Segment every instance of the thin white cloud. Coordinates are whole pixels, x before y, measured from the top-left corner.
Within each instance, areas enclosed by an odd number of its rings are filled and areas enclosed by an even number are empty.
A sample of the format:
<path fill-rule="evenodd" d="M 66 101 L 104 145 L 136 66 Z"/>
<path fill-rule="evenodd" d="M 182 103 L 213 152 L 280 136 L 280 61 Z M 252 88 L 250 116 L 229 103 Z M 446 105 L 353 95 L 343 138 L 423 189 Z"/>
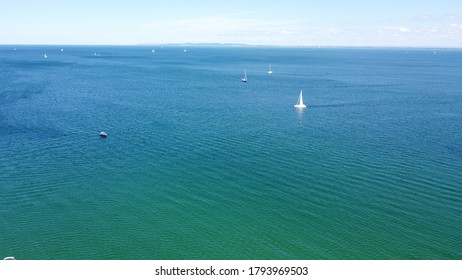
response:
<path fill-rule="evenodd" d="M 192 43 L 209 42 L 227 43 L 231 41 L 245 43 L 255 43 L 256 41 L 263 40 L 267 43 L 279 36 L 294 36 L 300 33 L 299 25 L 300 21 L 291 21 L 265 20 L 251 19 L 247 17 L 249 13 L 230 14 L 182 19 L 163 20 L 155 21 L 143 24 L 141 29 L 144 33 L 148 33 L 154 41 L 161 43 L 166 42 L 181 43 L 188 42 Z"/>
<path fill-rule="evenodd" d="M 462 33 L 462 24 L 454 23 L 453 23 L 449 25 L 449 29 L 448 33 L 452 35 L 460 36 Z"/>
<path fill-rule="evenodd" d="M 400 27 L 392 26 L 387 26 L 378 30 L 378 33 L 381 34 L 392 34 L 397 35 L 401 34 L 410 33 L 411 31 L 411 29 L 405 27 L 399 26 Z"/>
<path fill-rule="evenodd" d="M 445 39 L 451 46 L 462 45 L 462 40 L 458 37 L 462 31 L 461 23 L 447 21 L 447 17 L 458 17 L 460 14 L 442 15 L 424 15 L 419 18 L 413 17 L 414 22 L 406 24 L 395 24 L 373 27 L 349 27 L 313 25 L 303 19 L 291 20 L 281 20 L 265 18 L 259 18 L 260 13 L 249 11 L 239 13 L 177 19 L 159 20 L 144 23 L 138 31 L 137 41 L 141 42 L 158 43 L 226 43 L 261 44 L 290 45 L 395 45 L 434 45 L 439 44 L 444 45 Z M 419 24 L 417 20 L 422 20 Z"/>
<path fill-rule="evenodd" d="M 413 18 L 419 21 L 432 21 L 437 19 L 439 17 L 432 15 L 419 15 L 421 16 L 417 16 Z"/>
<path fill-rule="evenodd" d="M 435 15 L 429 14 L 414 16 L 413 19 L 419 21 L 441 21 L 454 20 L 461 19 L 462 17 L 462 13 L 448 13 L 450 14 L 446 14 L 442 15 L 443 14 Z"/>
<path fill-rule="evenodd" d="M 449 20 L 454 20 L 462 18 L 462 13 L 453 13 L 445 15 L 445 18 Z"/>
<path fill-rule="evenodd" d="M 289 30 L 281 30 L 277 32 L 281 35 L 296 35 L 301 33 L 299 31 Z"/>
<path fill-rule="evenodd" d="M 313 31 L 314 34 L 325 35 L 329 35 L 336 34 L 340 33 L 340 30 L 336 28 L 321 28 Z"/>
<path fill-rule="evenodd" d="M 437 34 L 441 32 L 440 29 L 439 29 L 435 27 L 431 28 L 427 28 L 417 29 L 414 31 L 416 34 Z"/>

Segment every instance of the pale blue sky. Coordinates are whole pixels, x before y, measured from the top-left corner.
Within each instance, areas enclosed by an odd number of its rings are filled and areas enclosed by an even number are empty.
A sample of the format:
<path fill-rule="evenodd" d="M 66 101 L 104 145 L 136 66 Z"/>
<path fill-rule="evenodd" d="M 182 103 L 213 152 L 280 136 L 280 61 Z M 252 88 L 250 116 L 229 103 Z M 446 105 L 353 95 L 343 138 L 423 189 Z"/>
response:
<path fill-rule="evenodd" d="M 123 45 L 146 44 L 187 43 L 231 43 L 265 45 L 314 46 L 402 46 L 425 47 L 462 47 L 462 0 L 418 1 L 397 0 L 379 1 L 361 0 L 353 1 L 325 0 L 321 1 L 303 0 L 266 1 L 238 0 L 230 1 L 208 0 L 195 1 L 177 0 L 156 1 L 142 0 L 120 1 L 97 1 L 81 0 L 77 1 L 37 0 L 0 0 L 0 44 L 50 44 Z"/>

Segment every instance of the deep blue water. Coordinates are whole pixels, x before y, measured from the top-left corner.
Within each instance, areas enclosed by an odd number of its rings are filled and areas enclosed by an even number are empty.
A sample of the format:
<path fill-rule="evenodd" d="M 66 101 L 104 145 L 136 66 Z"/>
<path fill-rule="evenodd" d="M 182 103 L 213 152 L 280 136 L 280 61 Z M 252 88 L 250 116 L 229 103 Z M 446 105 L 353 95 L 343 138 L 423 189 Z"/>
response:
<path fill-rule="evenodd" d="M 223 47 L 178 47 L 140 47 L 65 46 L 61 53 L 61 46 L 0 46 L 0 257 L 14 256 L 18 259 L 462 259 L 462 51 L 457 50 Z M 307 109 L 300 111 L 293 107 L 302 88 Z M 248 83 L 240 82 L 246 68 Z M 98 136 L 103 130 L 109 134 L 106 140 Z M 274 74 L 266 74 L 270 63 Z"/>

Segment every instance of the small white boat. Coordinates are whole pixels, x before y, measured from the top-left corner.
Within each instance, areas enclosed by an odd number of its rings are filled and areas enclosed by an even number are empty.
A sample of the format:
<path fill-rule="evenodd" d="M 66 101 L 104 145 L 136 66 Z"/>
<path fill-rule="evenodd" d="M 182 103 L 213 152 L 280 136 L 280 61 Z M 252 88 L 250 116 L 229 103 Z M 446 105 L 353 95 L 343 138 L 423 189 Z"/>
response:
<path fill-rule="evenodd" d="M 301 89 L 299 96 L 297 103 L 297 104 L 294 105 L 295 108 L 302 109 L 307 107 L 303 102 L 302 90 Z"/>
<path fill-rule="evenodd" d="M 65 49 L 61 48 L 61 52 L 65 51 L 63 50 Z"/>
<path fill-rule="evenodd" d="M 268 74 L 272 74 L 273 72 L 271 67 L 271 63 L 269 66 Z"/>
<path fill-rule="evenodd" d="M 105 137 L 103 138 L 107 137 L 107 133 L 103 131 L 101 131 L 99 135 L 101 136 L 99 137 Z"/>
<path fill-rule="evenodd" d="M 47 54 L 44 54 L 44 58 L 47 59 Z"/>
<path fill-rule="evenodd" d="M 16 260 L 15 257 L 11 256 L 7 257 L 5 257 L 4 260 Z"/>
<path fill-rule="evenodd" d="M 155 53 L 155 51 L 156 50 L 152 49 L 152 53 Z"/>
<path fill-rule="evenodd" d="M 244 77 L 240 80 L 243 82 L 247 82 L 247 79 L 246 70 L 244 70 Z"/>

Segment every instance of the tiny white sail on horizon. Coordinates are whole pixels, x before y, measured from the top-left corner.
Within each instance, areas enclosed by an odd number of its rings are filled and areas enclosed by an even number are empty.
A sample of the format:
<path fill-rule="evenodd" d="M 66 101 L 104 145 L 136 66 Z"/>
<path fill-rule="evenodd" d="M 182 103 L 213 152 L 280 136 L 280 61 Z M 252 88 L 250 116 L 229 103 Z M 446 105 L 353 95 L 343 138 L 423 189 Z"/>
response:
<path fill-rule="evenodd" d="M 242 82 L 247 82 L 247 79 L 246 70 L 244 70 L 244 78 L 242 78 Z"/>
<path fill-rule="evenodd" d="M 299 96 L 297 103 L 297 104 L 294 105 L 295 108 L 302 109 L 307 107 L 303 102 L 302 90 L 301 89 Z"/>
<path fill-rule="evenodd" d="M 268 74 L 272 74 L 273 72 L 271 67 L 271 63 L 269 66 Z"/>

